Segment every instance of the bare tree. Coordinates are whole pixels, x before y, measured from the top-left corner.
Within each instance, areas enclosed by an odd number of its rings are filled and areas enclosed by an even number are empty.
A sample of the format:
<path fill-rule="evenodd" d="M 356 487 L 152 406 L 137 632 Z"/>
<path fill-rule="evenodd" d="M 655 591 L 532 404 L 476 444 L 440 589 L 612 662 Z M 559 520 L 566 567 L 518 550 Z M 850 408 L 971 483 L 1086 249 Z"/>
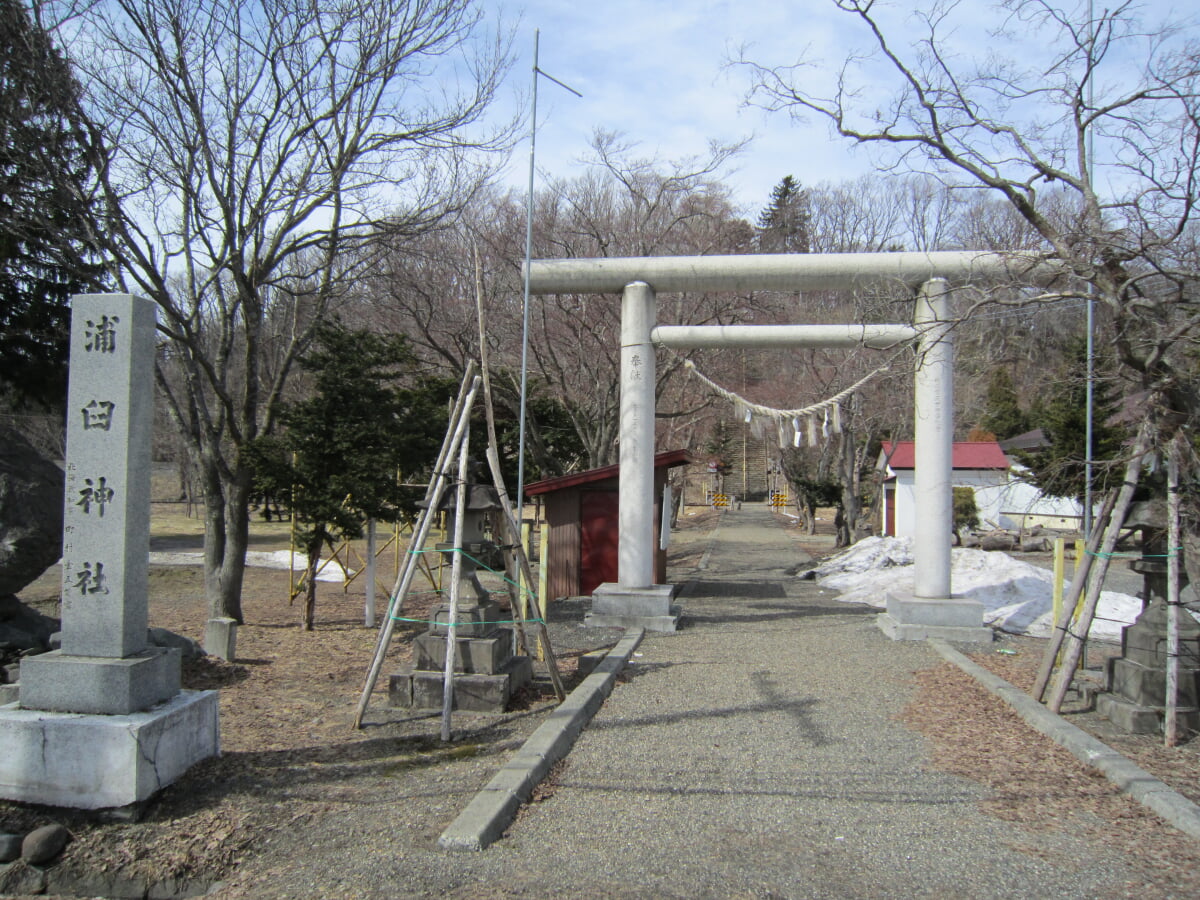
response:
<path fill-rule="evenodd" d="M 473 0 L 343 0 L 104 0 L 88 5 L 59 32 L 86 86 L 81 115 L 92 124 L 93 152 L 100 165 L 107 210 L 99 235 L 125 288 L 149 297 L 160 306 L 159 329 L 166 338 L 156 375 L 202 486 L 205 510 L 205 586 L 211 614 L 242 619 L 240 596 L 247 544 L 251 470 L 244 448 L 274 422 L 284 385 L 315 324 L 352 293 L 381 236 L 419 233 L 446 221 L 475 193 L 484 175 L 477 152 L 503 146 L 509 133 L 484 130 L 480 125 L 508 62 L 504 37 L 478 44 L 482 13 Z M 68 4 L 39 3 L 46 17 L 67 20 Z"/>
<path fill-rule="evenodd" d="M 1053 290 L 1036 294 L 1037 301 L 1092 295 L 1111 312 L 1116 349 L 1127 370 L 1165 402 L 1152 408 L 1197 413 L 1199 395 L 1188 387 L 1192 367 L 1183 355 L 1200 322 L 1196 300 L 1197 270 L 1180 255 L 1181 240 L 1192 234 L 1200 153 L 1200 53 L 1176 25 L 1143 26 L 1130 3 L 1099 12 L 1093 19 L 1047 0 L 1010 0 L 997 6 L 993 45 L 1011 47 L 1012 55 L 956 55 L 953 29 L 974 27 L 978 10 L 949 4 L 914 13 L 921 34 L 907 45 L 884 23 L 885 9 L 873 0 L 835 0 L 835 6 L 860 23 L 872 50 L 845 61 L 822 92 L 815 67 L 807 61 L 775 67 L 744 59 L 754 78 L 752 101 L 771 109 L 824 118 L 841 137 L 877 147 L 893 171 L 925 171 L 953 184 L 986 189 L 1004 200 L 1038 236 L 1037 255 L 1056 259 L 1069 275 Z M 1008 302 L 1028 302 L 1028 295 L 1008 295 Z"/>

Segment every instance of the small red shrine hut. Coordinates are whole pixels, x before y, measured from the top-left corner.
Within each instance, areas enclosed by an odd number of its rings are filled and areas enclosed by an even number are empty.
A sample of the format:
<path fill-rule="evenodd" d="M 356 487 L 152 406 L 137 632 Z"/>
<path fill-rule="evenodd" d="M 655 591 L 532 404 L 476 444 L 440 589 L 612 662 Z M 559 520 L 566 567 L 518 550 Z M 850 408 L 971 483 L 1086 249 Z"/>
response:
<path fill-rule="evenodd" d="M 619 465 L 612 465 L 532 483 L 525 487 L 525 494 L 538 498 L 544 507 L 549 533 L 543 564 L 548 566 L 547 596 L 552 599 L 570 596 L 590 595 L 599 584 L 618 581 L 618 499 Z M 655 583 L 664 583 L 666 576 L 666 552 L 660 548 L 661 507 L 663 491 L 670 469 L 690 463 L 692 459 L 688 450 L 674 450 L 655 455 L 654 510 Z"/>

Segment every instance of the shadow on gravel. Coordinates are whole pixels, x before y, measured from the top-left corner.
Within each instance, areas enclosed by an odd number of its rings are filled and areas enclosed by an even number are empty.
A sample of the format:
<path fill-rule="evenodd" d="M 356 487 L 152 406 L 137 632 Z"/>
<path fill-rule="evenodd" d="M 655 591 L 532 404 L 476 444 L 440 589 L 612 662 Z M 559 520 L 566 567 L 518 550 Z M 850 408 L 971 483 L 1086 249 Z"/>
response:
<path fill-rule="evenodd" d="M 688 609 L 684 597 L 684 610 L 680 628 L 703 624 L 751 624 L 792 619 L 849 615 L 854 616 L 864 616 L 877 615 L 879 610 L 859 604 L 843 604 L 837 607 L 827 606 L 746 604 L 748 609 L 773 609 L 778 611 L 772 612 L 749 612 L 740 614 L 731 612 L 703 613 Z"/>
<path fill-rule="evenodd" d="M 783 585 L 777 582 L 763 581 L 697 581 L 688 582 L 687 596 L 694 598 L 716 598 L 721 597 L 759 599 L 784 599 L 787 595 Z"/>
<path fill-rule="evenodd" d="M 668 725 L 701 720 L 746 717 L 758 718 L 765 714 L 783 712 L 804 725 L 801 729 L 801 742 L 818 747 L 831 743 L 817 728 L 811 725 L 811 716 L 820 702 L 816 699 L 784 699 L 775 695 L 768 701 L 752 703 L 736 706 L 697 710 L 690 710 L 639 717 L 628 717 L 617 720 L 594 720 L 588 725 L 589 730 L 625 729 L 656 725 Z"/>

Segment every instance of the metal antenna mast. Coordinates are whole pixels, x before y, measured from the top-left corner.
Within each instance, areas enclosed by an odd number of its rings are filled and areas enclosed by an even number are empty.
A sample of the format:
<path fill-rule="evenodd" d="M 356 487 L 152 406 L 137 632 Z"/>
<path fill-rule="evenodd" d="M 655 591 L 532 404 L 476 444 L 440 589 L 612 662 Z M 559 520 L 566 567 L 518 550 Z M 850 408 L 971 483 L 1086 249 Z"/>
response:
<path fill-rule="evenodd" d="M 543 76 L 581 99 L 583 95 L 539 68 L 539 48 L 540 30 L 535 28 L 535 41 L 532 74 L 532 106 L 530 140 L 524 280 L 524 290 L 522 312 L 522 339 L 520 388 L 518 473 L 516 491 L 516 517 L 519 528 L 523 518 L 526 416 L 527 404 L 527 367 L 530 291 L 530 264 L 532 249 L 532 241 L 537 113 L 538 75 Z"/>

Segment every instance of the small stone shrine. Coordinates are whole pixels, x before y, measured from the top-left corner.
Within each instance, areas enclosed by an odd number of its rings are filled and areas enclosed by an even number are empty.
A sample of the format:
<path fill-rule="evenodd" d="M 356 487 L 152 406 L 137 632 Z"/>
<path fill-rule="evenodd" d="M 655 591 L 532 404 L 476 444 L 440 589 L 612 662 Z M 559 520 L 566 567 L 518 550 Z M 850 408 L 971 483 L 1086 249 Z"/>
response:
<path fill-rule="evenodd" d="M 504 712 L 513 693 L 532 679 L 532 662 L 529 657 L 513 655 L 514 627 L 499 623 L 512 618 L 510 613 L 502 613 L 479 580 L 477 560 L 494 555 L 497 545 L 485 539 L 483 528 L 485 513 L 501 509 L 494 486 L 470 483 L 462 525 L 462 552 L 455 631 L 454 708 L 479 712 Z M 450 605 L 447 601 L 436 609 L 430 629 L 415 639 L 413 666 L 389 678 L 389 706 L 406 708 L 442 709 Z M 453 535 L 457 491 L 447 491 L 439 508 L 450 513 L 451 520 L 446 531 Z M 451 543 L 437 544 L 449 567 L 456 551 Z"/>
<path fill-rule="evenodd" d="M 180 651 L 150 646 L 148 639 L 148 575 L 155 308 L 152 302 L 125 294 L 78 295 L 72 299 L 62 583 L 62 649 L 22 660 L 18 702 L 0 707 L 0 798 L 25 802 L 89 809 L 124 807 L 139 803 L 182 775 L 192 764 L 219 752 L 217 692 L 183 692 L 180 688 Z"/>
<path fill-rule="evenodd" d="M 1166 704 L 1167 635 L 1168 604 L 1167 600 L 1165 523 L 1161 504 L 1136 503 L 1126 521 L 1127 526 L 1141 528 L 1143 558 L 1133 561 L 1132 568 L 1143 575 L 1143 610 L 1135 622 L 1122 630 L 1122 654 L 1107 661 L 1106 692 L 1096 695 L 1096 710 L 1117 726 L 1128 733 L 1157 733 L 1162 731 Z M 1200 730 L 1200 625 L 1184 609 L 1178 617 L 1179 643 L 1177 706 L 1177 723 L 1182 728 Z M 1187 584 L 1184 567 L 1180 566 L 1181 588 Z"/>

